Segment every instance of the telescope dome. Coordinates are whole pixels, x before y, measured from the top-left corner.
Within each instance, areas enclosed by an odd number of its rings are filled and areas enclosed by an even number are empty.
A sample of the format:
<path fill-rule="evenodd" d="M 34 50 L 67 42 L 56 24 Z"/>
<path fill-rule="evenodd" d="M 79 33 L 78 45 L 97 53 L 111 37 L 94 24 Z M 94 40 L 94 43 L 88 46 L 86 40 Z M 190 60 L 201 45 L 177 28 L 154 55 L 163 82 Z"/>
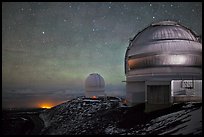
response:
<path fill-rule="evenodd" d="M 155 75 L 160 74 L 158 75 L 165 74 L 173 74 L 175 75 L 185 73 L 185 75 L 189 73 L 189 76 L 193 77 L 196 72 L 197 77 L 198 75 L 202 74 L 202 45 L 199 41 L 198 37 L 195 32 L 183 26 L 176 22 L 172 21 L 160 21 L 162 22 L 153 23 L 149 26 L 137 34 L 130 42 L 125 55 L 125 72 L 127 76 L 140 75 L 144 75 L 148 74 Z"/>
<path fill-rule="evenodd" d="M 195 34 L 190 30 L 185 27 L 184 27 L 180 25 L 176 22 L 172 21 L 160 21 L 162 22 L 154 23 L 152 24 L 137 35 L 133 43 L 135 44 L 139 44 L 156 41 L 165 40 L 185 40 L 198 41 Z"/>
<path fill-rule="evenodd" d="M 85 83 L 85 89 L 87 92 L 91 92 L 93 91 L 97 92 L 98 90 L 98 92 L 106 90 L 105 89 L 105 82 L 103 77 L 97 73 L 93 73 L 91 74 L 86 78 Z"/>

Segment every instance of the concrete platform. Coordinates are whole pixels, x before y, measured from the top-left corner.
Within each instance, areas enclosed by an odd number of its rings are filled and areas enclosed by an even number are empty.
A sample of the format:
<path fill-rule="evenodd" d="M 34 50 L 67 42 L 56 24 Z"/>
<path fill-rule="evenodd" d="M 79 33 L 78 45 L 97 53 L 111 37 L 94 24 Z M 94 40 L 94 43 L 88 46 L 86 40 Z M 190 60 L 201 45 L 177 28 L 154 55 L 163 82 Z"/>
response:
<path fill-rule="evenodd" d="M 179 96 L 174 96 L 173 98 L 174 102 L 173 100 L 174 103 L 187 102 L 202 102 L 202 97 L 200 96 L 191 96 L 181 95 Z"/>

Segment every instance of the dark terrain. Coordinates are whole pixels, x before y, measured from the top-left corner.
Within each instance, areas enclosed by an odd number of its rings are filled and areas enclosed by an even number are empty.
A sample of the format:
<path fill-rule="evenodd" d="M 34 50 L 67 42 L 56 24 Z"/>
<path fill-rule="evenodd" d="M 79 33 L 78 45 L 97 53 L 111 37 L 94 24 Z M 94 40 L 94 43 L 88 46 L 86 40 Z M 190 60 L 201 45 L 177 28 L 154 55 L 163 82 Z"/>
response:
<path fill-rule="evenodd" d="M 44 125 L 43 121 L 39 118 L 39 113 L 45 109 L 14 109 L 10 110 L 6 109 L 8 110 L 2 110 L 2 131 L 3 135 L 38 135 L 42 129 Z"/>
<path fill-rule="evenodd" d="M 175 104 L 169 108 L 148 113 L 144 113 L 144 103 L 136 107 L 128 107 L 123 104 L 116 98 L 110 98 L 106 100 L 100 99 L 90 99 L 79 97 L 61 104 L 54 107 L 50 109 L 45 110 L 41 109 L 27 110 L 20 110 L 22 111 L 12 110 L 2 111 L 2 129 L 4 135 L 99 135 L 97 134 L 106 135 L 202 135 L 202 103 L 192 103 L 194 102 Z"/>

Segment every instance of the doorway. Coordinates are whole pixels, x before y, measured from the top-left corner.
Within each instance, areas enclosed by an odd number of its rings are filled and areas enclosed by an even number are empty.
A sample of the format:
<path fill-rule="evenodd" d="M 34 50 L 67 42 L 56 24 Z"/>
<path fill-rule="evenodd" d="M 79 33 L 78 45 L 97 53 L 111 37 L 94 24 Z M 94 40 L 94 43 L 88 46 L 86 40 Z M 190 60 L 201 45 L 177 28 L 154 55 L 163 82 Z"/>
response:
<path fill-rule="evenodd" d="M 169 104 L 170 102 L 170 85 L 147 85 L 147 103 L 150 104 Z"/>

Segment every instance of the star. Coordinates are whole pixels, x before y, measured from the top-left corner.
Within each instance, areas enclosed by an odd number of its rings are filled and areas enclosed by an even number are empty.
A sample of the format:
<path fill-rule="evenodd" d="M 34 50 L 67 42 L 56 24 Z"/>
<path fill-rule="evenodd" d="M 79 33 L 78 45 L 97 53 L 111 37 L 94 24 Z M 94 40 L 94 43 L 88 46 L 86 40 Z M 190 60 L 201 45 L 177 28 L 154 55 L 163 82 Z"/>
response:
<path fill-rule="evenodd" d="M 123 86 L 120 81 L 125 79 L 123 68 L 125 51 L 129 44 L 128 39 L 135 36 L 149 24 L 156 21 L 169 20 L 177 21 L 201 35 L 202 25 L 202 2 L 161 2 L 140 2 L 120 2 L 116 3 L 112 2 L 99 3 L 75 2 L 62 3 L 58 2 L 54 3 L 38 2 L 31 3 L 27 2 L 19 3 L 15 2 L 9 3 L 2 3 L 2 73 L 3 75 L 2 82 L 5 86 L 22 87 L 36 87 L 57 88 L 63 86 L 75 92 L 77 86 L 83 93 L 83 82 L 86 75 L 94 71 L 99 71 L 107 80 L 107 84 L 119 86 Z M 14 70 L 16 64 L 19 66 L 17 71 Z M 52 81 L 45 79 L 47 77 L 52 77 Z M 12 101 L 8 104 L 16 104 Z M 22 95 L 22 100 L 26 97 Z M 34 100 L 31 104 L 36 104 Z M 46 96 L 50 97 L 50 93 Z M 14 96 L 14 101 L 16 96 Z"/>

